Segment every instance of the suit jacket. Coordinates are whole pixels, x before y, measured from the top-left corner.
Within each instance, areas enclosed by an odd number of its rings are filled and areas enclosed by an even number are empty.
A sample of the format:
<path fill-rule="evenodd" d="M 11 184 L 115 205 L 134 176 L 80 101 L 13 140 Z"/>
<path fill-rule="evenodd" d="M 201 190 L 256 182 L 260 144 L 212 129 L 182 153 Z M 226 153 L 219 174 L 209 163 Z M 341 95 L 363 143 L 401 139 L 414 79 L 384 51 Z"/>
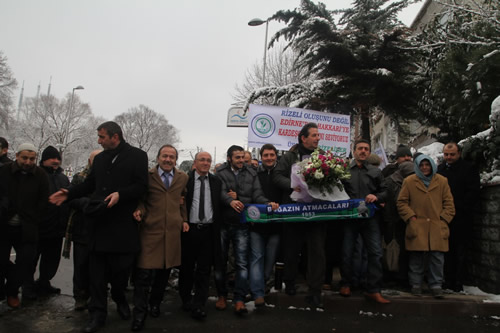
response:
<path fill-rule="evenodd" d="M 119 200 L 117 204 L 108 209 L 98 217 L 94 218 L 89 228 L 89 245 L 91 251 L 113 253 L 137 253 L 140 249 L 137 223 L 133 218 L 133 213 L 140 200 L 147 190 L 148 178 L 148 158 L 145 152 L 122 141 L 116 149 L 104 151 L 96 156 L 90 173 L 83 183 L 69 188 L 68 200 L 85 196 L 91 193 L 91 199 L 103 199 L 113 192 L 119 192 Z"/>
<path fill-rule="evenodd" d="M 138 207 L 143 213 L 143 220 L 140 226 L 141 254 L 139 255 L 137 267 L 145 269 L 160 269 L 178 266 L 181 264 L 181 235 L 183 222 L 188 220 L 184 197 L 188 176 L 182 171 L 176 168 L 169 188 L 167 190 L 158 172 L 158 166 L 149 170 L 148 180 L 149 186 L 147 194 L 144 200 L 142 200 Z"/>
<path fill-rule="evenodd" d="M 222 184 L 220 179 L 212 174 L 208 173 L 208 177 L 210 188 L 210 192 L 213 214 L 213 244 L 214 256 L 215 260 L 221 257 L 220 234 L 221 220 L 221 208 L 220 210 L 221 203 L 220 199 L 222 190 Z M 187 184 L 187 191 L 186 200 L 188 216 L 190 212 L 193 199 L 194 187 L 195 171 L 191 171 L 189 175 L 189 180 Z"/>

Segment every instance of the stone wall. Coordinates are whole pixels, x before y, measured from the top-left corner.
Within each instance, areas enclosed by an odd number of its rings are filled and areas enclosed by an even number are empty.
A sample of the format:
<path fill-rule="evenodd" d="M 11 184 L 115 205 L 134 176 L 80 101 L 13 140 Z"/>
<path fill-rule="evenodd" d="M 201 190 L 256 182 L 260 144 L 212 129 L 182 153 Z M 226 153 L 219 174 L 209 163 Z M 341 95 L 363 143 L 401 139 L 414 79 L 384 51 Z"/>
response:
<path fill-rule="evenodd" d="M 489 293 L 500 294 L 500 184 L 484 186 L 481 192 L 481 208 L 474 221 L 471 247 L 469 253 L 468 268 L 470 283 L 477 286 L 482 290 Z"/>

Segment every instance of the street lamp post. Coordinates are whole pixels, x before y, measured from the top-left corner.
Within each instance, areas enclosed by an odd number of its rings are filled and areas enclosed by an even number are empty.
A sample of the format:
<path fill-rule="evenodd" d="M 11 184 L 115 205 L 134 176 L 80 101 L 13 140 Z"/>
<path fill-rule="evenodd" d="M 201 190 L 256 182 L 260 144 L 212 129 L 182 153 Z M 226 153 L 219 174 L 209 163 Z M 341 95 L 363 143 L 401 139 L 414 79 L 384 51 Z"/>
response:
<path fill-rule="evenodd" d="M 72 89 L 72 94 L 69 107 L 70 108 L 70 112 L 68 113 L 71 113 L 72 109 L 73 100 L 74 98 L 74 94 L 75 90 L 80 90 L 84 89 L 84 87 L 80 85 Z"/>
<path fill-rule="evenodd" d="M 72 116 L 73 101 L 74 97 L 75 90 L 81 90 L 85 88 L 79 84 L 78 86 L 73 88 L 69 106 L 68 115 L 66 121 L 66 132 L 65 139 L 67 142 L 70 135 L 70 123 Z M 63 152 L 63 151 L 60 150 L 61 156 Z M 64 148 L 65 148 L 65 144 L 64 143 Z M 61 143 L 62 144 L 63 146 L 63 143 Z"/>
<path fill-rule="evenodd" d="M 255 18 L 251 20 L 248 23 L 249 26 L 258 26 L 264 24 L 262 23 L 266 23 L 265 40 L 264 50 L 263 63 L 263 65 L 262 86 L 265 86 L 266 63 L 267 53 L 267 46 L 268 32 L 268 28 L 269 18 L 265 20 L 259 19 L 260 18 Z"/>

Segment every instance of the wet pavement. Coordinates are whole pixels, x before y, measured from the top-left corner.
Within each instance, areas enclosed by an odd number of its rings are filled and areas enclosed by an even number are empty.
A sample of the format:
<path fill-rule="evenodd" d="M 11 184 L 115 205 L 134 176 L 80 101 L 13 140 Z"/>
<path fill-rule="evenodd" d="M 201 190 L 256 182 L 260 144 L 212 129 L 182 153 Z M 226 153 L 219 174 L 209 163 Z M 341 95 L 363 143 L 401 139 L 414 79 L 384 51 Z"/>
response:
<path fill-rule="evenodd" d="M 202 322 L 192 319 L 188 313 L 182 311 L 180 300 L 175 290 L 169 290 L 161 309 L 163 314 L 158 318 L 148 318 L 143 332 L 250 332 L 254 333 L 275 332 L 418 332 L 470 332 L 479 333 L 500 332 L 500 303 L 486 303 L 488 296 L 474 296 L 459 294 L 447 294 L 443 300 L 436 300 L 429 295 L 416 297 L 404 292 L 395 290 L 384 290 L 384 295 L 393 302 L 386 305 L 375 304 L 365 300 L 361 293 L 353 293 L 353 297 L 343 298 L 336 292 L 324 291 L 324 311 L 310 310 L 304 300 L 305 286 L 301 285 L 296 296 L 289 296 L 283 293 L 271 293 L 266 298 L 267 306 L 255 309 L 252 302 L 247 303 L 250 313 L 243 317 L 235 315 L 230 307 L 224 311 L 214 310 L 215 297 L 211 297 L 207 305 L 207 318 Z M 62 289 L 61 295 L 42 298 L 32 302 L 22 304 L 21 308 L 14 310 L 8 308 L 4 301 L 0 303 L 0 333 L 63 332 L 80 332 L 89 317 L 86 311 L 78 312 L 73 310 L 74 301 L 71 295 L 71 261 L 62 260 L 60 271 L 53 281 L 54 285 Z M 124 321 L 119 318 L 114 302 L 110 302 L 107 323 L 99 332 L 130 332 L 131 321 Z M 131 302 L 133 292 L 127 291 L 127 297 Z"/>

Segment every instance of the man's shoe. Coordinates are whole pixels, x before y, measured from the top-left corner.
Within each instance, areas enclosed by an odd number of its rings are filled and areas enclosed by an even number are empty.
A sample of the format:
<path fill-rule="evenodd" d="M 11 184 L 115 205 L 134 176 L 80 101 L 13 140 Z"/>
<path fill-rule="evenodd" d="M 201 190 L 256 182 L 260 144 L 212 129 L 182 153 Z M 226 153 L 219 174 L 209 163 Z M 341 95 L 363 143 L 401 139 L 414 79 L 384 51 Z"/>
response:
<path fill-rule="evenodd" d="M 129 306 L 127 302 L 120 302 L 122 303 L 117 303 L 117 311 L 119 315 L 123 320 L 127 320 L 130 319 L 131 315 L 130 307 Z"/>
<path fill-rule="evenodd" d="M 36 284 L 36 288 L 38 291 L 39 292 L 43 294 L 60 294 L 61 290 L 60 288 L 57 288 L 51 285 L 50 282 L 51 281 L 44 281 L 38 280 L 34 283 Z"/>
<path fill-rule="evenodd" d="M 105 322 L 105 321 L 101 319 L 97 316 L 92 316 L 86 326 L 84 327 L 83 332 L 86 333 L 90 333 L 97 332 L 100 328 L 104 326 Z"/>
<path fill-rule="evenodd" d="M 136 316 L 134 315 L 131 326 L 131 330 L 135 332 L 140 331 L 142 330 L 145 324 L 146 315 L 140 316 Z"/>
<path fill-rule="evenodd" d="M 323 305 L 321 301 L 321 296 L 319 295 L 308 295 L 310 296 L 306 296 L 306 301 L 312 308 L 319 309 L 324 309 Z"/>
<path fill-rule="evenodd" d="M 20 300 L 19 300 L 18 296 L 8 296 L 7 298 L 7 302 L 8 306 L 14 309 L 15 309 L 19 308 L 20 304 Z"/>
<path fill-rule="evenodd" d="M 285 286 L 285 293 L 290 296 L 292 296 L 296 295 L 296 291 L 295 284 L 293 283 L 286 283 Z"/>
<path fill-rule="evenodd" d="M 203 320 L 207 315 L 205 311 L 204 311 L 200 308 L 194 308 L 191 312 L 192 319 L 193 318 L 197 320 Z"/>
<path fill-rule="evenodd" d="M 342 286 L 339 291 L 339 294 L 344 297 L 348 297 L 351 296 L 351 290 L 349 286 Z"/>
<path fill-rule="evenodd" d="M 158 304 L 150 305 L 150 310 L 149 310 L 151 317 L 155 318 L 159 317 L 161 312 L 160 309 L 160 305 Z"/>
<path fill-rule="evenodd" d="M 265 305 L 265 301 L 264 297 L 257 297 L 254 302 L 255 306 L 257 307 L 261 307 Z"/>
<path fill-rule="evenodd" d="M 242 301 L 237 301 L 235 305 L 234 310 L 236 314 L 241 315 L 248 313 L 248 311 L 245 306 L 245 303 Z"/>
<path fill-rule="evenodd" d="M 443 293 L 442 288 L 431 288 L 431 292 L 434 298 L 437 299 L 443 299 L 444 297 Z"/>
<path fill-rule="evenodd" d="M 377 292 L 378 293 L 366 293 L 364 294 L 367 299 L 370 300 L 374 301 L 380 304 L 386 304 L 391 303 L 390 301 L 382 297 L 381 293 Z"/>
<path fill-rule="evenodd" d="M 82 311 L 86 309 L 87 309 L 87 299 L 82 297 L 77 297 L 79 298 L 75 298 L 75 305 L 74 310 L 77 311 Z"/>
<path fill-rule="evenodd" d="M 226 297 L 220 295 L 215 305 L 216 309 L 219 310 L 225 310 L 227 306 L 227 304 Z"/>
<path fill-rule="evenodd" d="M 23 302 L 26 301 L 32 301 L 37 299 L 37 293 L 36 293 L 34 285 L 29 284 L 31 285 L 27 286 L 23 286 L 22 289 L 22 298 Z"/>
<path fill-rule="evenodd" d="M 411 290 L 412 295 L 417 296 L 422 296 L 422 291 L 421 287 L 412 287 Z"/>

